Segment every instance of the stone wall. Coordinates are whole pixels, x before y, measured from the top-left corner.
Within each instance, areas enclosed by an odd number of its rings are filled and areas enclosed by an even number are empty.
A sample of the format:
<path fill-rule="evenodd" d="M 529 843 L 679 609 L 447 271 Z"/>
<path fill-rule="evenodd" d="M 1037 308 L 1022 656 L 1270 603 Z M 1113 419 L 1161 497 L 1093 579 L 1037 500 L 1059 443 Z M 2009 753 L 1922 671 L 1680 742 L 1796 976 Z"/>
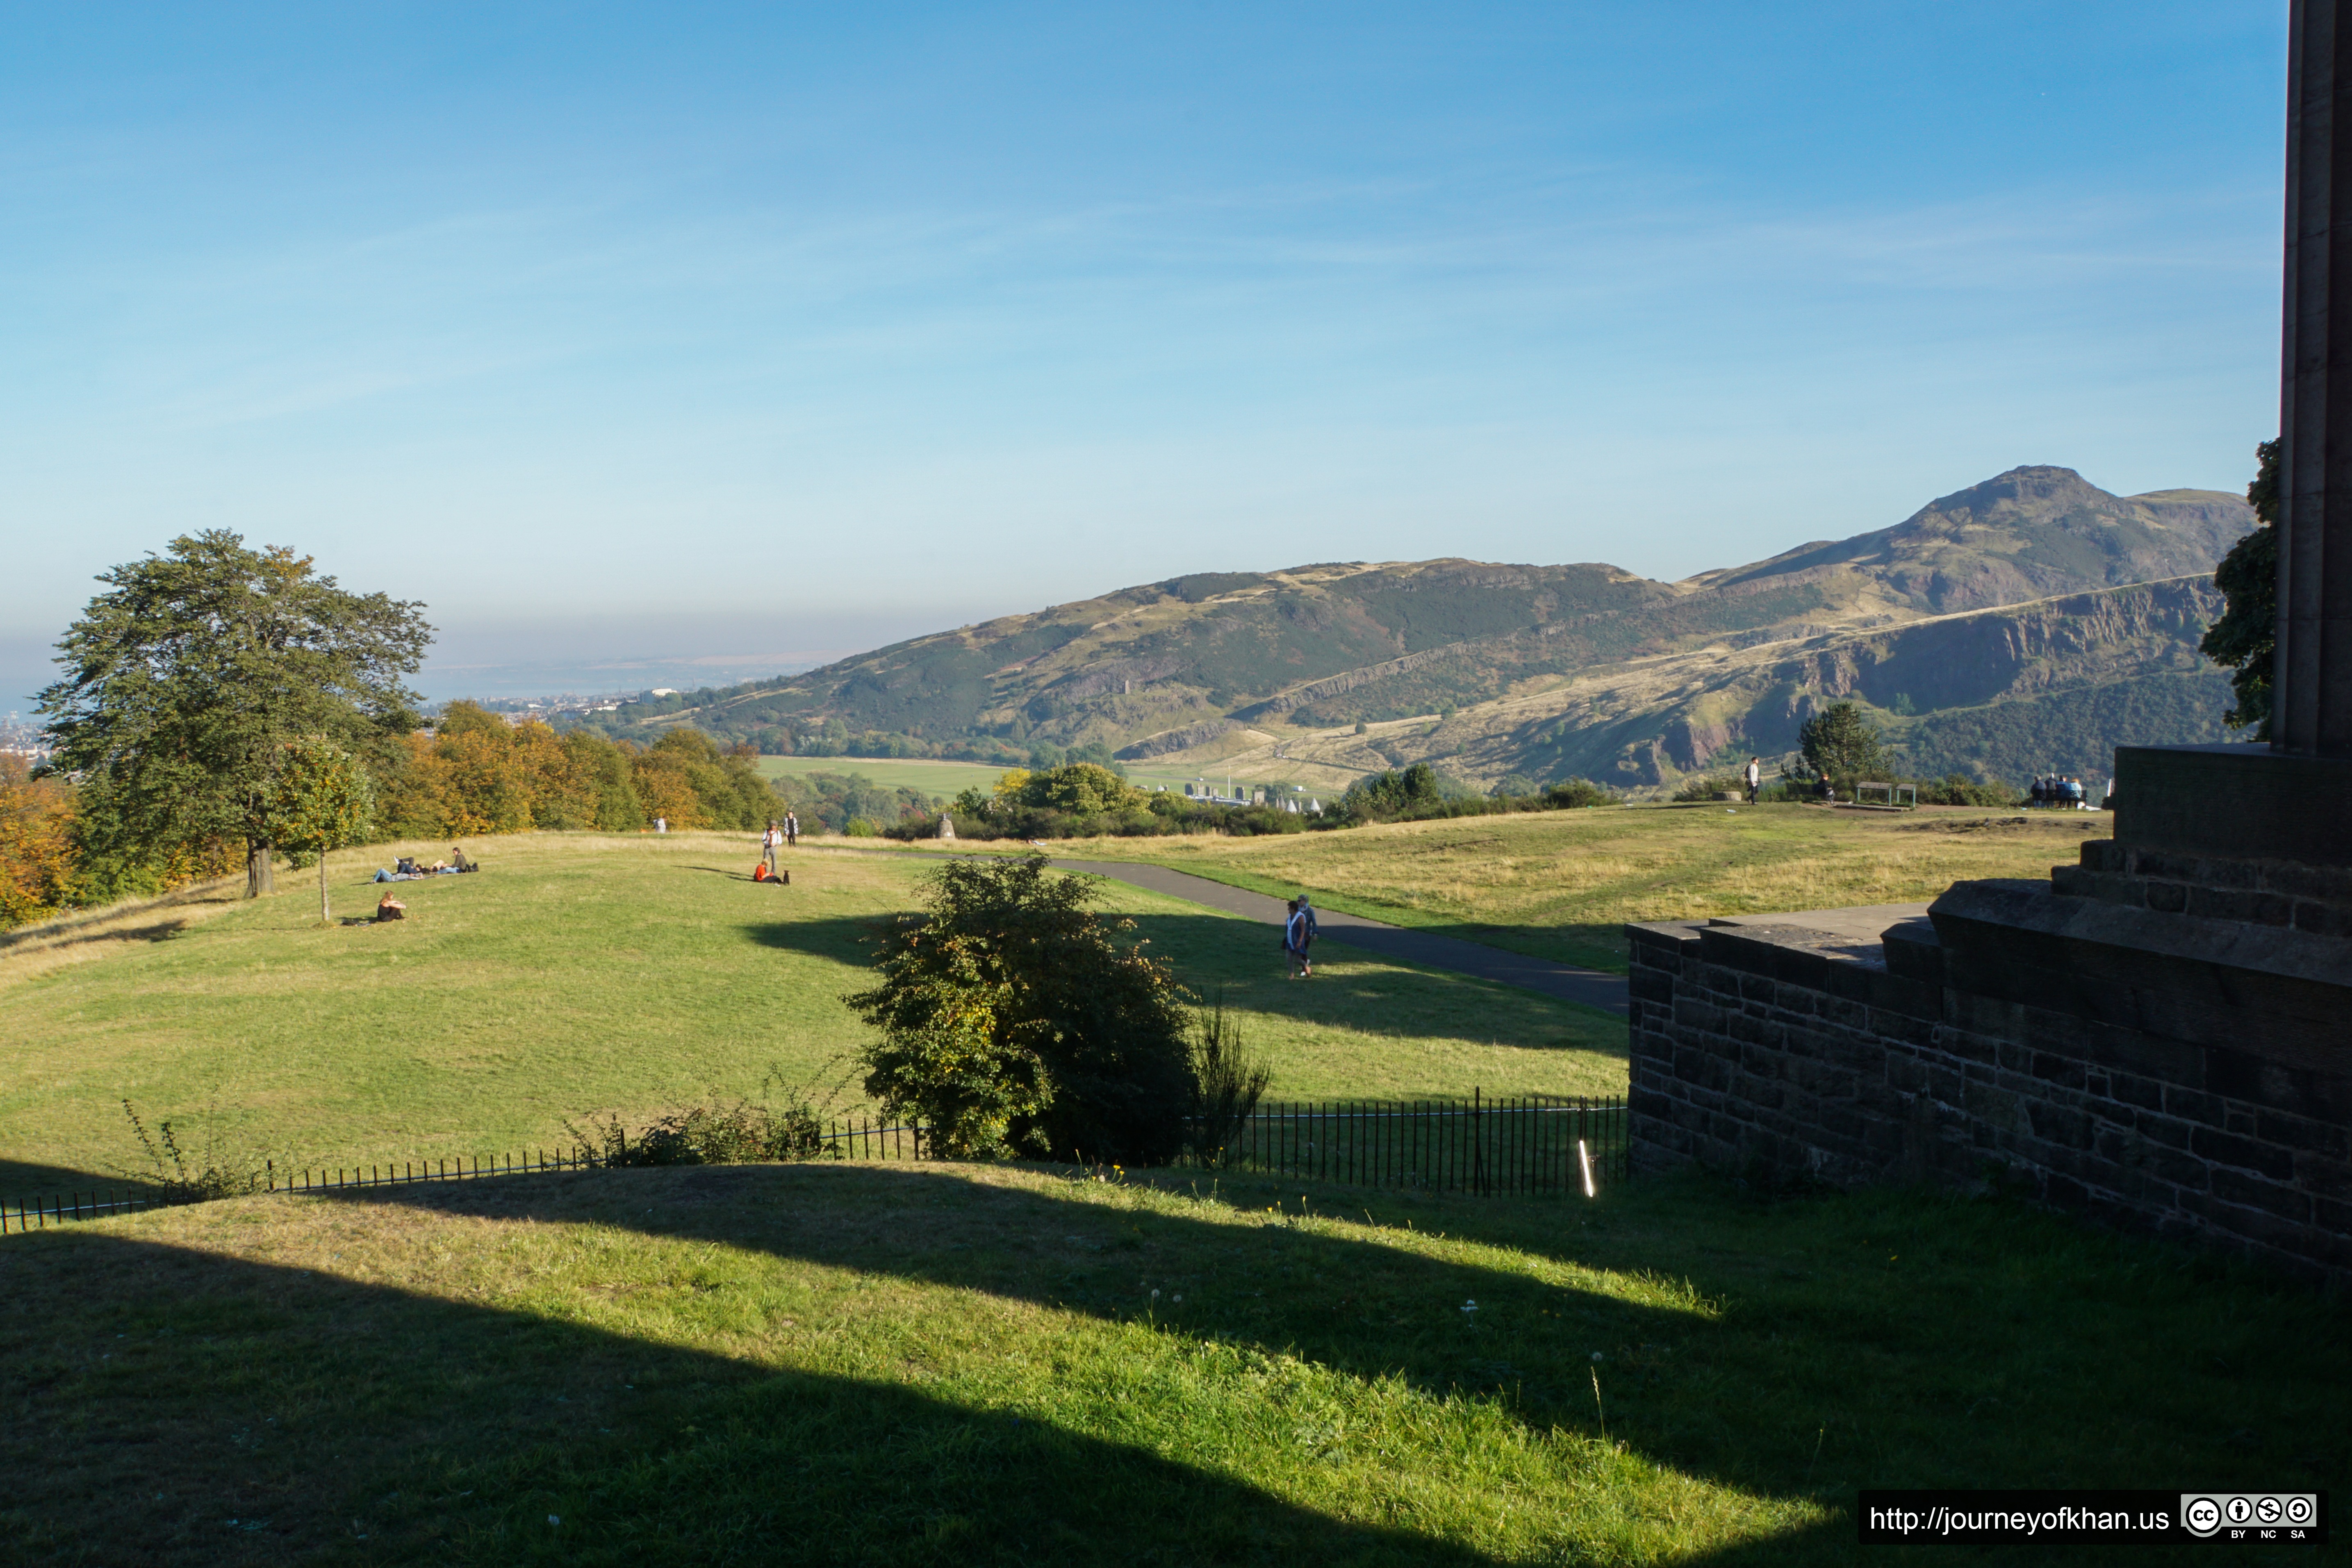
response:
<path fill-rule="evenodd" d="M 1810 1175 L 1835 1184 L 1916 1179 L 1964 1186 L 2000 1178 L 2025 1184 L 2042 1200 L 2124 1226 L 2201 1240 L 2313 1277 L 2352 1279 L 2352 954 L 2337 938 L 2164 912 L 2025 881 L 1958 883 L 1921 918 L 1896 924 L 1874 944 L 1806 927 L 1799 915 L 1785 925 L 1667 923 L 1632 926 L 1632 1141 L 1636 1166 L 1685 1162 Z M 2114 879 L 2105 847 L 2085 856 Z"/>

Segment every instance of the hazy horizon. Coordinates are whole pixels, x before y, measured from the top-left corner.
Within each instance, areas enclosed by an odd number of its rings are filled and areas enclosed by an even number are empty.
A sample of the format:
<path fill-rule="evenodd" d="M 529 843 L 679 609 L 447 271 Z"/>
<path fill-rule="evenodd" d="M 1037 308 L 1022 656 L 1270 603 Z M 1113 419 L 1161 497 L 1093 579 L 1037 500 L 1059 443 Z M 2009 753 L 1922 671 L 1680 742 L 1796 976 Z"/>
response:
<path fill-rule="evenodd" d="M 1950 8 L 1686 6 L 1237 7 L 1118 15 L 1055 5 L 853 13 L 722 7 L 18 13 L 0 21 L 0 268 L 16 308 L 0 321 L 0 449 L 12 567 L 0 599 L 0 710 L 26 706 L 95 574 L 205 526 L 299 547 L 351 585 L 425 601 L 442 637 L 423 685 L 632 666 L 733 670 L 848 651 L 1171 575 L 1344 559 L 1601 560 L 1665 579 L 1894 523 L 1930 500 L 2022 463 L 2061 463 L 2110 491 L 2242 488 L 2275 421 L 2284 7 L 2013 4 Z"/>

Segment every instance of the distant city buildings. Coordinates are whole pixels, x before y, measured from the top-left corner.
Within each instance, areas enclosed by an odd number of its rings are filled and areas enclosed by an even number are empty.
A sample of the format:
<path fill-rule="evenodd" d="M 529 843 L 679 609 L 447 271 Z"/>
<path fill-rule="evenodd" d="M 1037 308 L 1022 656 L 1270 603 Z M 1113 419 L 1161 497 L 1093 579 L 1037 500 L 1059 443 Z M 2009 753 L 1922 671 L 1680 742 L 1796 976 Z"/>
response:
<path fill-rule="evenodd" d="M 33 766 L 47 761 L 51 749 L 46 733 L 36 725 L 23 721 L 18 713 L 11 711 L 0 722 L 0 752 L 23 757 Z"/>

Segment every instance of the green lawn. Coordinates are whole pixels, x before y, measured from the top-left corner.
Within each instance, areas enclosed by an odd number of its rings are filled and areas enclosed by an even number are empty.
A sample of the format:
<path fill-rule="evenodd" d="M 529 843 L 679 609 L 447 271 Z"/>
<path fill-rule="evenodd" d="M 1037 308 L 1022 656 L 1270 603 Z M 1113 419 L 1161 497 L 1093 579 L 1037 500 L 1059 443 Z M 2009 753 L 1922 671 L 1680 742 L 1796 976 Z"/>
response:
<path fill-rule="evenodd" d="M 1570 963 L 1624 970 L 1623 924 L 1635 921 L 1928 900 L 1958 879 L 2045 877 L 2053 864 L 2076 860 L 2082 841 L 2111 832 L 2108 814 L 1988 813 L 1853 814 L 1793 805 L 1727 808 L 1718 805 L 1604 808 L 1434 821 L 1264 837 L 1204 837 L 1076 840 L 1049 847 L 1073 858 L 1143 859 L 1270 894 L 1308 890 L 1328 907 Z"/>
<path fill-rule="evenodd" d="M 1018 1168 L 817 1164 L 537 1176 L 357 1196 L 246 1199 L 83 1225 L 0 1243 L 0 1558 L 49 1563 L 1808 1563 L 1854 1560 L 1853 1499 L 1862 1486 L 2319 1488 L 2344 1472 L 2348 1350 L 2336 1306 L 2315 1294 L 2008 1203 L 1887 1192 L 1763 1203 L 1706 1178 L 1647 1179 L 1587 1200 L 1476 1200 L 1245 1182 L 1113 1184 Z M 1876 1549 L 1870 1560 L 1948 1563 L 1952 1548 Z M 2049 1552 L 1965 1550 L 1967 1562 L 2044 1561 Z M 2232 1559 L 2307 1561 L 2240 1545 Z M 2145 1549 L 2089 1561 L 2173 1561 Z"/>
<path fill-rule="evenodd" d="M 101 958 L 11 981 L 0 949 L 0 984 L 12 1040 L 0 1078 L 0 1196 L 31 1195 L 118 1170 L 135 1152 L 119 1101 L 208 1137 L 295 1165 L 448 1157 L 563 1144 L 565 1122 L 611 1111 L 635 1121 L 670 1107 L 804 1091 L 843 1111 L 866 1105 L 850 1057 L 866 1035 L 840 998 L 865 982 L 863 938 L 875 922 L 915 904 L 920 859 L 802 848 L 788 888 L 751 883 L 751 835 L 680 834 L 664 837 L 541 834 L 475 844 L 484 873 L 396 885 L 411 917 L 397 925 L 319 930 L 314 884 L 289 873 L 277 898 L 232 907 L 184 930 L 155 925 Z M 1118 884 L 1106 884 L 1105 907 L 1122 911 L 1202 998 L 1223 997 L 1274 1065 L 1277 1097 L 1622 1092 L 1622 1022 L 1516 989 L 1381 963 L 1330 943 L 1313 983 L 1290 983 L 1269 928 Z M 396 847 L 336 858 L 331 866 L 341 913 L 371 909 L 377 890 L 356 881 Z"/>
<path fill-rule="evenodd" d="M 1005 772 L 1005 768 L 974 763 L 912 759 L 872 759 L 795 756 L 760 756 L 757 765 L 763 775 L 771 778 L 822 773 L 861 775 L 883 788 L 908 787 L 937 797 L 950 797 L 969 786 L 991 790 Z"/>

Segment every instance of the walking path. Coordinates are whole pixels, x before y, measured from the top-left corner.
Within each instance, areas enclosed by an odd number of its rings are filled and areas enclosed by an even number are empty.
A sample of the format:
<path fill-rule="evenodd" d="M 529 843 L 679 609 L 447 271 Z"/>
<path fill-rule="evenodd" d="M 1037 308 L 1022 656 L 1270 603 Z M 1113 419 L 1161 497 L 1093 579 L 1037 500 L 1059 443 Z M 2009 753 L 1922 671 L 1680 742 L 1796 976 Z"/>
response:
<path fill-rule="evenodd" d="M 1406 963 L 1452 971 L 1517 986 L 1624 1016 L 1630 1010 L 1627 977 L 1543 960 L 1442 935 L 1402 928 L 1318 906 L 1317 920 L 1322 935 Z M 1287 919 L 1285 900 L 1155 865 L 1055 858 L 1055 867 L 1105 877 L 1279 927 Z"/>

